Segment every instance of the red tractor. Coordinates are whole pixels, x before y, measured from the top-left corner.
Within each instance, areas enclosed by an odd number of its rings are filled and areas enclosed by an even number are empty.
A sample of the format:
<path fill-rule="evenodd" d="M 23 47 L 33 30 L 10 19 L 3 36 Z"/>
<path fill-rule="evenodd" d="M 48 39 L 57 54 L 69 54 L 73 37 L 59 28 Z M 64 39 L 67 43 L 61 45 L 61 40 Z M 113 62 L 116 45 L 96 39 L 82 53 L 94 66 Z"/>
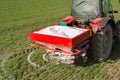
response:
<path fill-rule="evenodd" d="M 46 27 L 36 30 L 29 32 L 29 39 L 33 41 L 32 46 L 39 48 L 42 48 L 46 50 L 46 54 L 42 56 L 47 62 L 47 60 L 54 61 L 60 63 L 70 64 L 75 62 L 79 57 L 82 57 L 83 61 L 86 62 L 88 56 L 86 55 L 92 55 L 93 58 L 99 62 L 106 60 L 110 55 L 112 49 L 112 45 L 114 41 L 120 42 L 120 21 L 115 22 L 113 14 L 118 12 L 113 10 L 109 0 L 72 0 L 72 3 L 71 16 L 67 16 L 62 19 L 61 19 L 59 23 L 51 26 Z M 51 35 L 50 34 L 48 30 L 47 32 L 48 27 L 54 32 L 58 32 L 60 33 L 60 29 L 65 32 L 61 33 L 62 34 L 64 33 L 67 37 L 59 36 L 54 33 L 55 35 Z M 69 36 L 76 33 L 76 35 L 72 37 L 68 37 Z M 89 48 L 91 52 L 87 53 L 87 51 Z M 41 31 L 43 31 L 43 33 L 37 33 Z M 76 32 L 78 31 L 78 35 Z M 70 35 L 66 35 L 67 34 L 71 34 Z M 67 30 L 69 31 L 64 31 Z M 48 56 L 47 58 L 45 57 Z"/>

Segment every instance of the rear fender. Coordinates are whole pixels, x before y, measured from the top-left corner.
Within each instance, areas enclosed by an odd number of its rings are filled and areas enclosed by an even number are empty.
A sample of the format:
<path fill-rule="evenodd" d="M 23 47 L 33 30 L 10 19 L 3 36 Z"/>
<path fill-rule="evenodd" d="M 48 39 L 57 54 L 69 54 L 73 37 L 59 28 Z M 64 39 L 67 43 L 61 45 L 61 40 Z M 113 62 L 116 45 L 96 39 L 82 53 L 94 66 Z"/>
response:
<path fill-rule="evenodd" d="M 116 25 L 115 24 L 114 20 L 113 20 L 110 18 L 105 17 L 103 18 L 96 18 L 95 20 L 91 21 L 90 26 L 91 28 L 96 27 L 98 27 L 100 29 L 104 28 L 108 23 L 112 26 Z"/>
<path fill-rule="evenodd" d="M 115 21 L 110 18 L 105 17 L 104 19 L 103 17 L 103 19 L 98 26 L 98 27 L 102 29 L 103 28 L 108 24 L 109 24 L 113 27 L 111 28 L 114 28 L 115 22 Z"/>

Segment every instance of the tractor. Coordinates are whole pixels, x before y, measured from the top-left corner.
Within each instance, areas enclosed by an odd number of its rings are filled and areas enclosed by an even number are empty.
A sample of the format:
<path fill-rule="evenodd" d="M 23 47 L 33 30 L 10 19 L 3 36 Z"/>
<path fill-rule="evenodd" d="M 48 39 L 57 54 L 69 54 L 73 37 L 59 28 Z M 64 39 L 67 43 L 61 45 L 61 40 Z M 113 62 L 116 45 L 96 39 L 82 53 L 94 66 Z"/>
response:
<path fill-rule="evenodd" d="M 118 11 L 113 10 L 113 8 L 110 2 L 110 0 L 72 0 L 72 2 L 71 15 L 63 18 L 56 24 L 54 25 L 61 26 L 66 26 L 72 28 L 72 29 L 77 28 L 86 31 L 81 34 L 80 33 L 80 37 L 78 36 L 71 40 L 72 47 L 70 44 L 66 43 L 70 41 L 70 39 L 66 38 L 65 39 L 53 36 L 54 37 L 43 35 L 39 35 L 34 33 L 34 31 L 29 32 L 30 41 L 31 40 L 33 41 L 32 46 L 39 48 L 41 48 L 46 49 L 46 53 L 47 54 L 43 55 L 44 60 L 48 61 L 53 61 L 58 63 L 62 63 L 69 64 L 73 63 L 80 57 L 82 57 L 83 62 L 86 62 L 88 57 L 90 57 L 87 55 L 92 55 L 92 58 L 97 61 L 100 62 L 104 61 L 109 58 L 112 48 L 113 43 L 116 42 L 120 42 L 120 21 L 115 22 L 113 13 L 118 13 Z M 70 47 L 69 49 L 65 47 L 66 46 Z M 75 33 L 73 32 L 68 32 L 71 33 Z M 90 50 L 89 54 L 88 51 L 88 50 Z M 50 40 L 53 39 L 55 40 Z M 46 58 L 47 55 L 47 60 Z M 38 31 L 37 29 L 36 31 Z M 62 46 L 60 46 L 61 44 Z M 50 42 L 51 41 L 53 42 Z M 56 42 L 58 43 L 55 43 Z M 63 45 L 62 44 L 63 42 Z"/>

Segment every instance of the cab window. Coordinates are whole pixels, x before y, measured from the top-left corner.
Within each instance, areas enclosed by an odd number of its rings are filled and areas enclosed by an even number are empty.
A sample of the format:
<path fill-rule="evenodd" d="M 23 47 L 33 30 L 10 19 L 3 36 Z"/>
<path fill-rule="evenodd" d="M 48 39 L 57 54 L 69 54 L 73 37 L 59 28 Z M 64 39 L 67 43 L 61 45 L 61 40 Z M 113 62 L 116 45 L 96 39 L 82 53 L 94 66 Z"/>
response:
<path fill-rule="evenodd" d="M 105 16 L 109 16 L 108 10 L 109 12 L 111 10 L 110 5 L 110 0 L 102 0 L 103 10 L 104 17 Z"/>

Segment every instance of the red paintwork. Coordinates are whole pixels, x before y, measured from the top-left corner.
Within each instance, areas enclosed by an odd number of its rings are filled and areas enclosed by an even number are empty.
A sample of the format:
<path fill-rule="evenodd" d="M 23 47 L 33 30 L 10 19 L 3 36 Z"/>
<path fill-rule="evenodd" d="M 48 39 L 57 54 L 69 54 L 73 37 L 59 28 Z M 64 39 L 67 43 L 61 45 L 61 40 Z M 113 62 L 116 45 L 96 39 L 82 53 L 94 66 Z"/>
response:
<path fill-rule="evenodd" d="M 62 21 L 68 23 L 66 24 L 70 24 L 76 19 L 72 16 L 66 16 L 66 17 L 62 19 Z"/>
<path fill-rule="evenodd" d="M 101 22 L 103 19 L 104 18 L 96 18 L 95 20 L 91 21 L 90 26 L 93 27 L 98 27 Z"/>
<path fill-rule="evenodd" d="M 56 36 L 47 35 L 43 34 L 40 34 L 34 33 L 34 31 L 29 32 L 28 36 L 29 34 L 29 39 L 35 41 L 48 43 L 56 45 L 62 45 L 67 47 L 71 47 L 71 48 L 76 46 L 78 44 L 89 38 L 91 36 L 90 33 L 90 29 L 85 29 L 88 30 L 83 33 L 73 38 L 68 38 Z"/>
<path fill-rule="evenodd" d="M 47 51 L 48 50 L 52 52 L 59 52 L 65 55 L 70 55 L 75 56 L 83 52 L 84 51 L 89 48 L 89 44 L 86 44 L 86 46 L 80 50 L 77 49 L 72 52 L 73 51 L 67 51 L 61 50 L 57 50 L 53 48 L 49 48 L 41 45 L 38 45 L 38 44 L 34 42 L 34 43 L 31 44 L 31 46 L 38 48 L 45 49 Z"/>

